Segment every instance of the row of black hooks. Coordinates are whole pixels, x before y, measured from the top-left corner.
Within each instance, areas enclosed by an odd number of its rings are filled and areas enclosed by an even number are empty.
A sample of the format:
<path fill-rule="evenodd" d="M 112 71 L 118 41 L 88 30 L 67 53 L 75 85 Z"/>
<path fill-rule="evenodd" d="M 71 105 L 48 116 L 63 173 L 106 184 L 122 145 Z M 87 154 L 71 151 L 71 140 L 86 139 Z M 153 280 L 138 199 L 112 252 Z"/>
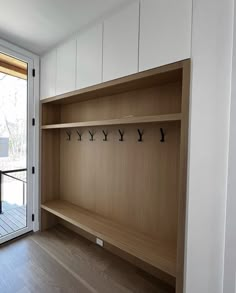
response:
<path fill-rule="evenodd" d="M 138 136 L 138 142 L 143 142 L 143 140 L 144 130 L 138 129 L 137 128 Z M 165 134 L 163 128 L 160 128 L 160 133 L 161 137 L 160 142 L 165 142 Z M 118 130 L 120 136 L 119 141 L 123 142 L 124 140 L 124 136 L 125 132 L 123 130 L 119 129 Z M 93 130 L 89 130 L 90 138 L 89 140 L 92 141 L 94 141 L 94 137 L 95 133 Z M 104 137 L 103 141 L 108 141 L 108 131 L 102 130 Z M 78 130 L 76 130 L 76 131 L 78 135 L 78 141 L 82 141 L 82 137 L 83 133 Z M 71 139 L 72 132 L 69 130 L 66 131 L 67 136 L 67 140 L 70 141 Z"/>

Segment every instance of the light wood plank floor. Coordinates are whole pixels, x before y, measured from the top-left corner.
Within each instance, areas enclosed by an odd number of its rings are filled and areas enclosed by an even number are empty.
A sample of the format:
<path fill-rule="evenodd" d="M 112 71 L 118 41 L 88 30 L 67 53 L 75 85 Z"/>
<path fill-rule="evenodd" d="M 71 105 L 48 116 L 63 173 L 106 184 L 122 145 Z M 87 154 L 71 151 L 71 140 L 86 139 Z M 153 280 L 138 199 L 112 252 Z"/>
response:
<path fill-rule="evenodd" d="M 20 206 L 11 205 L 7 203 L 3 203 L 3 214 L 0 214 L 0 237 L 2 237 L 26 227 L 26 207 L 24 206 Z"/>
<path fill-rule="evenodd" d="M 156 292 L 159 293 L 172 293 L 174 290 L 161 283 L 161 282 L 145 273 L 123 260 L 62 226 L 57 226 L 50 230 L 33 234 L 10 244 L 0 247 L 0 258 L 1 262 L 0 271 L 0 291 L 6 293 L 35 293 L 39 292 L 46 293 L 62 292 L 68 293 L 72 292 L 79 293 L 95 292 L 108 293 L 127 293 L 131 292 L 148 293 Z"/>

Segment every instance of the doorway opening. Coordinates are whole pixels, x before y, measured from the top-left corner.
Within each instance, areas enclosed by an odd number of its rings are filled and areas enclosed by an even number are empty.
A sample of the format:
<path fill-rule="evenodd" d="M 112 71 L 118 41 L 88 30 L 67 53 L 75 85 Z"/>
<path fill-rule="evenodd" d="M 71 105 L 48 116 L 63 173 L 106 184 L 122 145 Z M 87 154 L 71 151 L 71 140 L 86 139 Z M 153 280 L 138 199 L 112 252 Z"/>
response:
<path fill-rule="evenodd" d="M 28 79 L 29 66 L 27 62 L 1 52 L 0 53 L 0 243 L 4 242 L 32 230 L 32 221 L 29 220 L 29 216 L 32 212 L 32 208 L 30 204 L 29 198 L 33 194 L 29 195 L 28 176 L 28 166 L 29 158 L 28 154 L 29 128 L 28 118 L 29 114 L 28 91 L 29 86 Z"/>

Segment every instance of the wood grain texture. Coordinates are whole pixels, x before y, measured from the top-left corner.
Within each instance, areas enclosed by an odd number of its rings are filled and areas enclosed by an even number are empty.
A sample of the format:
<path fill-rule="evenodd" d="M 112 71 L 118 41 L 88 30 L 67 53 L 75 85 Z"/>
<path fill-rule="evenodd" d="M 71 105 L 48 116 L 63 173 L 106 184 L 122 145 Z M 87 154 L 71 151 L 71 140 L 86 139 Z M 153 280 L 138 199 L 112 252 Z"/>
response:
<path fill-rule="evenodd" d="M 59 157 L 60 155 L 60 139 L 59 132 L 60 131 L 56 130 L 52 132 L 43 132 L 42 137 L 42 164 L 41 169 L 42 167 L 41 180 L 41 195 L 42 193 L 41 201 L 44 202 L 47 200 L 54 199 L 54 196 L 59 193 L 60 163 Z"/>
<path fill-rule="evenodd" d="M 169 114 L 165 115 L 147 116 L 133 117 L 129 117 L 117 119 L 108 120 L 92 121 L 82 122 L 54 124 L 41 126 L 41 129 L 51 129 L 70 128 L 76 128 L 92 126 L 99 126 L 120 125 L 130 124 L 147 123 L 157 122 L 174 121 L 180 121 L 181 119 L 181 114 Z"/>
<path fill-rule="evenodd" d="M 5 236 L 9 234 L 17 231 L 21 229 L 26 227 L 27 223 L 26 222 L 26 206 L 15 207 L 11 207 L 9 204 L 7 205 L 4 204 L 3 209 L 3 214 L 0 214 L 0 237 Z M 7 206 L 6 208 L 4 207 Z"/>
<path fill-rule="evenodd" d="M 95 120 L 119 119 L 131 116 L 147 116 L 176 114 L 181 112 L 181 96 L 182 86 L 180 81 L 178 82 L 156 86 L 148 87 L 141 89 L 137 89 L 113 95 L 109 94 L 100 98 L 73 104 L 65 105 L 62 107 L 61 116 L 61 123 L 72 122 L 79 122 Z"/>
<path fill-rule="evenodd" d="M 106 96 L 90 100 L 61 106 L 52 104 L 42 104 L 43 112 L 42 124 L 46 127 L 51 124 L 78 123 L 93 121 L 121 119 L 128 117 L 141 117 L 163 115 L 170 115 L 179 114 L 181 111 L 181 106 L 182 84 L 180 79 L 178 82 L 138 89 L 113 95 L 106 95 Z"/>
<path fill-rule="evenodd" d="M 176 255 L 175 249 L 170 243 L 169 247 L 167 243 L 163 244 L 148 237 L 143 234 L 127 229 L 127 227 L 119 225 L 102 217 L 64 201 L 60 200 L 55 201 L 50 201 L 40 206 L 45 210 L 88 232 L 105 241 L 148 263 L 156 267 L 175 277 Z"/>
<path fill-rule="evenodd" d="M 142 125 L 121 127 L 124 133 L 124 141 L 120 142 L 118 128 L 107 127 L 108 135 L 108 141 L 104 142 L 102 128 L 94 128 L 94 141 L 90 142 L 89 128 L 84 128 L 81 142 L 77 140 L 77 134 L 73 132 L 71 141 L 67 141 L 67 134 L 61 129 L 60 154 L 60 192 L 57 196 L 72 203 L 140 232 L 144 233 L 155 239 L 162 239 L 176 244 L 177 238 L 178 183 L 180 131 L 180 122 L 167 123 Z M 160 143 L 160 126 L 166 133 L 165 143 Z M 138 142 L 138 128 L 144 131 L 142 143 Z"/>
<path fill-rule="evenodd" d="M 46 124 L 50 124 L 59 123 L 57 122 L 61 120 L 61 106 L 59 105 L 45 104 L 41 104 L 41 121 L 42 125 Z"/>
<path fill-rule="evenodd" d="M 60 134 L 59 130 L 56 130 L 52 132 L 41 132 L 41 169 L 40 186 L 41 202 L 44 202 L 49 199 L 54 199 L 55 194 L 58 194 L 60 187 L 59 183 L 60 175 L 60 162 L 59 158 L 60 154 Z M 54 123 L 60 119 L 60 105 L 41 104 L 41 123 Z M 41 230 L 47 229 L 57 224 L 58 221 L 57 218 L 41 210 L 40 216 Z"/>
<path fill-rule="evenodd" d="M 27 71 L 27 63 L 15 58 L 2 53 L 0 53 L 0 72 L 16 77 L 24 79 L 27 79 L 28 72 Z"/>
<path fill-rule="evenodd" d="M 1 264 L 0 269 L 0 284 L 1 292 L 8 293 L 48 292 L 53 293 L 59 292 L 66 293 L 73 293 L 80 292 L 87 293 L 96 292 L 95 290 L 91 292 L 91 286 L 87 283 L 77 279 L 54 259 L 28 236 L 27 237 L 7 245 L 1 246 L 0 253 Z"/>
<path fill-rule="evenodd" d="M 27 80 L 27 76 L 28 74 L 27 70 L 19 68 L 7 63 L 0 61 L 0 72 L 14 77 L 20 78 L 26 80 Z"/>
<path fill-rule="evenodd" d="M 27 70 L 27 63 L 18 59 L 14 57 L 12 57 L 6 54 L 0 53 L 0 61 L 6 63 L 11 64 L 11 65 L 22 69 Z"/>

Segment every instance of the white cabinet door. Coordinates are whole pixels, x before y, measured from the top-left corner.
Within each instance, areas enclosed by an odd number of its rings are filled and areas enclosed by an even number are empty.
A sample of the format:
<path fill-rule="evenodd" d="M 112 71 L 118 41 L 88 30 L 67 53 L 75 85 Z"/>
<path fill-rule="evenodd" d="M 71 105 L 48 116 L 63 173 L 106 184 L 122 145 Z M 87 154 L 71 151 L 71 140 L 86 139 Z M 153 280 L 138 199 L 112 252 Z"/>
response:
<path fill-rule="evenodd" d="M 103 81 L 106 81 L 129 75 L 138 72 L 138 46 L 139 24 L 139 4 L 140 3 L 136 2 L 124 8 L 116 14 L 109 18 L 104 21 L 104 29 L 103 52 Z"/>
<path fill-rule="evenodd" d="M 96 84 L 101 83 L 102 81 L 102 48 L 103 28 L 103 24 L 99 24 L 80 34 L 77 39 L 77 68 L 76 87 L 77 89 L 82 88 Z"/>
<path fill-rule="evenodd" d="M 56 50 L 53 50 L 42 57 L 40 61 L 40 98 L 42 99 L 47 98 L 53 96 L 55 96 L 56 92 Z"/>
<path fill-rule="evenodd" d="M 190 57 L 191 43 L 191 29 L 192 7 L 192 0 L 141 0 L 140 25 L 140 47 L 139 70 L 141 71 L 155 67 L 185 59 Z"/>
<path fill-rule="evenodd" d="M 56 84 L 56 93 L 57 95 L 75 90 L 76 68 L 76 40 L 72 40 L 70 41 L 65 43 L 59 47 L 57 49 L 57 65 Z"/>

